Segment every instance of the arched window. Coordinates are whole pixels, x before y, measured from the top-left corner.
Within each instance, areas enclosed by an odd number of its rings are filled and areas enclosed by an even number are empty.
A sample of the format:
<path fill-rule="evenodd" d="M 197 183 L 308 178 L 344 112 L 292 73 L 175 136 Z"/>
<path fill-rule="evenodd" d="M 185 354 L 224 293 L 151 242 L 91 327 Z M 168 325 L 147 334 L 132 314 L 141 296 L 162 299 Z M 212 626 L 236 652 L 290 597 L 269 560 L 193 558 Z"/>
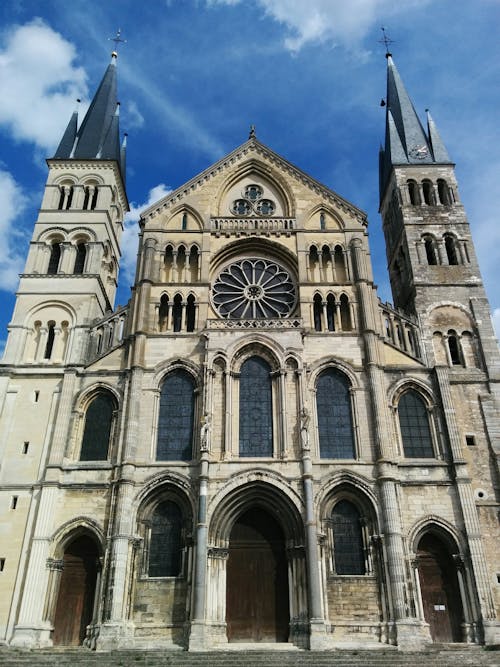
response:
<path fill-rule="evenodd" d="M 160 332 L 167 332 L 168 324 L 169 300 L 167 295 L 163 294 L 161 297 L 160 302 L 158 317 L 159 317 L 158 327 Z"/>
<path fill-rule="evenodd" d="M 322 331 L 322 314 L 323 312 L 322 299 L 321 295 L 317 294 L 314 296 L 313 303 L 314 330 L 318 331 Z"/>
<path fill-rule="evenodd" d="M 47 272 L 50 275 L 54 275 L 58 273 L 59 266 L 61 255 L 61 245 L 58 241 L 51 244 L 51 252 Z"/>
<path fill-rule="evenodd" d="M 318 275 L 316 275 L 316 270 L 319 266 L 319 259 L 318 250 L 315 246 L 311 246 L 309 250 L 309 260 L 310 280 L 320 280 L 319 271 L 318 269 Z"/>
<path fill-rule="evenodd" d="M 343 499 L 338 502 L 333 509 L 331 521 L 332 525 L 335 569 L 336 574 L 341 575 L 364 575 L 366 571 L 363 543 L 363 537 L 360 514 L 356 506 L 347 500 Z"/>
<path fill-rule="evenodd" d="M 420 199 L 419 195 L 418 184 L 413 180 L 409 180 L 407 183 L 410 202 L 413 205 L 420 205 Z"/>
<path fill-rule="evenodd" d="M 445 180 L 441 179 L 438 179 L 437 184 L 438 188 L 438 192 L 439 202 L 443 205 L 450 205 L 451 201 L 450 200 L 450 195 L 448 186 Z"/>
<path fill-rule="evenodd" d="M 157 460 L 173 460 L 188 461 L 192 459 L 193 424 L 194 418 L 194 382 L 190 374 L 183 370 L 178 369 L 168 374 L 162 386 L 160 397 L 157 450 Z"/>
<path fill-rule="evenodd" d="M 187 223 L 188 219 L 187 214 L 185 211 L 182 216 L 182 219 L 181 228 L 183 231 L 187 229 Z"/>
<path fill-rule="evenodd" d="M 348 331 L 352 330 L 352 324 L 350 308 L 349 301 L 347 295 L 343 294 L 340 298 L 340 312 L 342 328 L 343 331 Z"/>
<path fill-rule="evenodd" d="M 448 333 L 447 341 L 450 354 L 451 361 L 453 365 L 462 365 L 462 357 L 458 337 L 455 331 L 451 330 Z"/>
<path fill-rule="evenodd" d="M 181 331 L 182 325 L 182 296 L 177 293 L 174 298 L 172 317 L 173 321 L 173 331 L 177 332 Z"/>
<path fill-rule="evenodd" d="M 326 222 L 325 215 L 322 211 L 320 214 L 320 228 L 321 230 L 325 230 L 326 228 Z"/>
<path fill-rule="evenodd" d="M 50 359 L 52 355 L 54 345 L 55 337 L 55 322 L 49 322 L 48 324 L 46 345 L 44 353 L 44 359 Z"/>
<path fill-rule="evenodd" d="M 422 188 L 424 199 L 425 204 L 430 205 L 434 205 L 435 203 L 434 198 L 434 194 L 433 183 L 427 179 L 422 182 Z"/>
<path fill-rule="evenodd" d="M 437 265 L 437 258 L 435 246 L 433 237 L 428 236 L 424 238 L 424 244 L 426 255 L 427 261 L 429 265 Z"/>
<path fill-rule="evenodd" d="M 327 299 L 327 323 L 329 331 L 335 331 L 335 313 L 336 307 L 335 296 L 331 294 L 328 294 Z"/>
<path fill-rule="evenodd" d="M 172 245 L 168 245 L 165 250 L 164 261 L 164 278 L 165 282 L 174 281 L 173 270 L 173 264 L 174 256 L 173 249 Z"/>
<path fill-rule="evenodd" d="M 87 409 L 85 417 L 85 424 L 80 455 L 80 461 L 99 461 L 108 459 L 114 409 L 115 409 L 115 404 L 111 395 L 105 392 L 100 392 L 91 402 Z"/>
<path fill-rule="evenodd" d="M 198 280 L 199 262 L 200 257 L 199 256 L 199 252 L 198 247 L 195 245 L 191 247 L 189 255 L 189 262 L 190 276 L 189 278 L 190 282 L 195 282 Z"/>
<path fill-rule="evenodd" d="M 186 330 L 189 332 L 193 332 L 195 328 L 195 317 L 196 313 L 195 298 L 193 295 L 189 295 L 187 299 L 186 308 Z"/>
<path fill-rule="evenodd" d="M 257 356 L 252 356 L 242 364 L 240 372 L 239 397 L 239 452 L 241 457 L 271 457 L 273 453 L 273 426 L 272 403 L 272 389 L 271 368 L 265 360 Z"/>
<path fill-rule="evenodd" d="M 76 254 L 74 267 L 73 274 L 83 274 L 85 265 L 86 256 L 87 252 L 86 251 L 86 247 L 85 243 L 81 242 L 76 245 Z"/>
<path fill-rule="evenodd" d="M 349 459 L 355 458 L 355 451 L 351 410 L 350 385 L 345 375 L 332 368 L 322 371 L 318 379 L 316 389 L 317 414 L 319 434 L 320 458 Z"/>
<path fill-rule="evenodd" d="M 341 246 L 336 246 L 334 250 L 334 261 L 335 267 L 336 279 L 338 283 L 343 283 L 347 282 L 347 273 L 346 269 L 344 252 Z"/>
<path fill-rule="evenodd" d="M 148 577 L 162 577 L 177 576 L 181 573 L 182 521 L 182 512 L 175 502 L 168 500 L 159 504 L 155 509 L 151 518 L 151 526 L 149 550 Z"/>
<path fill-rule="evenodd" d="M 430 458 L 434 457 L 428 411 L 426 406 L 423 400 L 417 392 L 413 390 L 409 390 L 402 395 L 399 401 L 398 407 L 398 411 L 403 448 L 405 457 L 412 458 Z"/>
<path fill-rule="evenodd" d="M 449 266 L 450 265 L 459 265 L 456 246 L 456 239 L 448 234 L 444 236 L 445 243 L 445 247 Z"/>

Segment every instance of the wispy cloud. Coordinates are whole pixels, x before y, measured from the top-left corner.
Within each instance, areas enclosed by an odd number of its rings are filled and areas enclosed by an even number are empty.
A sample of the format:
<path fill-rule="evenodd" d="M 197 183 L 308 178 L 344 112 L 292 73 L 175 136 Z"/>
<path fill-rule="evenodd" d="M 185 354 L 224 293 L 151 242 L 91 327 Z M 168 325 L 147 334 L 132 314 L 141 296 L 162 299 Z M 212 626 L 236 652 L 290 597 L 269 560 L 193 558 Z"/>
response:
<path fill-rule="evenodd" d="M 297 2 L 297 0 L 252 0 L 270 17 L 285 26 L 288 32 L 283 43 L 288 50 L 296 53 L 305 45 L 312 42 L 338 44 L 346 45 L 349 49 L 357 46 L 362 38 L 370 31 L 380 15 L 390 16 L 415 6 L 422 6 L 429 4 L 430 0 L 408 0 L 404 3 L 395 3 L 391 0 L 350 0 L 350 2 L 336 2 L 332 0 L 309 0 L 305 2 Z M 226 4 L 233 6 L 239 4 L 242 0 L 207 0 L 207 6 Z"/>
<path fill-rule="evenodd" d="M 68 112 L 77 97 L 85 97 L 87 91 L 85 70 L 72 64 L 76 55 L 74 46 L 40 19 L 36 19 L 27 24 L 12 27 L 5 36 L 3 48 L 0 53 L 0 125 L 9 130 L 13 138 L 20 141 L 29 141 L 45 151 L 50 151 L 55 147 L 69 118 Z"/>
<path fill-rule="evenodd" d="M 28 199 L 19 185 L 8 171 L 0 170 L 0 212 L 0 235 L 2 239 L 2 252 L 0 256 L 0 289 L 7 291 L 13 291 L 17 285 L 18 275 L 21 271 L 24 263 L 25 241 L 19 244 L 15 241 L 24 236 L 13 223 L 18 216 L 22 215 L 28 203 Z M 20 248 L 22 254 L 18 253 Z"/>

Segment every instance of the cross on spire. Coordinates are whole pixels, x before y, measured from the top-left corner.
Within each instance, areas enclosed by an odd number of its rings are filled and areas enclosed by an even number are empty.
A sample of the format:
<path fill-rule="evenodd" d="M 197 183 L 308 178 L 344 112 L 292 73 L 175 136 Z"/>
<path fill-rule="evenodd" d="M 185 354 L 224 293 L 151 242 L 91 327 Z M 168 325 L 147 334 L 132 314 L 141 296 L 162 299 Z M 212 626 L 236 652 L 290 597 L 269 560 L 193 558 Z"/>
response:
<path fill-rule="evenodd" d="M 117 31 L 116 36 L 112 38 L 108 38 L 109 41 L 113 41 L 115 44 L 113 55 L 117 55 L 118 45 L 121 43 L 126 43 L 127 41 L 128 40 L 121 39 L 121 29 L 120 27 Z"/>
<path fill-rule="evenodd" d="M 385 27 L 382 26 L 381 29 L 383 35 L 382 39 L 378 40 L 378 43 L 384 44 L 385 45 L 386 53 L 386 57 L 390 56 L 392 55 L 389 50 L 389 44 L 395 43 L 394 42 L 394 40 L 390 39 L 388 35 L 386 34 Z"/>

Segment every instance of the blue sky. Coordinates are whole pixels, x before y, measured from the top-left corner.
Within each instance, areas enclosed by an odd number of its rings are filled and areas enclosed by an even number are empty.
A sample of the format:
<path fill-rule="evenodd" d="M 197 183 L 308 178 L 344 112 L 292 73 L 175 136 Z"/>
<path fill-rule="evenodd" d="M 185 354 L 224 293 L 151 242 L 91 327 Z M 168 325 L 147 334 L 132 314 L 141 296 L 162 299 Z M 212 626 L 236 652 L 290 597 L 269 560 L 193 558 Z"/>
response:
<path fill-rule="evenodd" d="M 498 333 L 500 329 L 500 210 L 500 133 L 499 128 L 500 0 L 402 0 L 225 0 L 109 0 L 104 3 L 93 0 L 5 0 L 0 6 L 0 227 L 4 249 L 0 259 L 0 350 L 13 309 L 18 274 L 22 269 L 47 174 L 45 160 L 54 151 L 74 107 L 75 98 L 82 97 L 82 111 L 97 86 L 110 58 L 111 38 L 120 26 L 127 43 L 119 49 L 119 80 L 122 131 L 129 132 L 127 186 L 132 209 L 127 221 L 118 303 L 126 303 L 132 282 L 139 210 L 198 173 L 246 140 L 250 123 L 256 125 L 258 139 L 368 213 L 372 260 L 381 298 L 391 299 L 378 206 L 378 149 L 384 135 L 385 61 L 380 26 L 387 27 L 394 59 L 421 118 L 429 107 L 457 169 L 460 194 L 466 207 Z"/>

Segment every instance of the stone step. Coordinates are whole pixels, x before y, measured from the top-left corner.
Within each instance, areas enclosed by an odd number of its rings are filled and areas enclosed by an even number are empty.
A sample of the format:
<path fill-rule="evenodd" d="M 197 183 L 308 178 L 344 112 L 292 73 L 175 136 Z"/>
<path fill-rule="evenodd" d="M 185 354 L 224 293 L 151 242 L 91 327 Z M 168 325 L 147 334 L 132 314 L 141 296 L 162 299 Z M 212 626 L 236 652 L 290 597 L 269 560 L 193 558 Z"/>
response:
<path fill-rule="evenodd" d="M 49 666 L 54 667 L 194 667 L 458 667 L 480 667 L 484 666 L 500 667 L 500 651 L 486 651 L 480 647 L 460 648 L 434 648 L 419 652 L 401 652 L 395 649 L 385 648 L 371 651 L 363 650 L 306 651 L 296 650 L 234 650 L 204 652 L 200 653 L 168 650 L 125 650 L 94 652 L 83 649 L 58 649 L 24 650 L 0 647 L 0 666 L 5 667 L 14 667 L 26 665 L 41 667 Z"/>

